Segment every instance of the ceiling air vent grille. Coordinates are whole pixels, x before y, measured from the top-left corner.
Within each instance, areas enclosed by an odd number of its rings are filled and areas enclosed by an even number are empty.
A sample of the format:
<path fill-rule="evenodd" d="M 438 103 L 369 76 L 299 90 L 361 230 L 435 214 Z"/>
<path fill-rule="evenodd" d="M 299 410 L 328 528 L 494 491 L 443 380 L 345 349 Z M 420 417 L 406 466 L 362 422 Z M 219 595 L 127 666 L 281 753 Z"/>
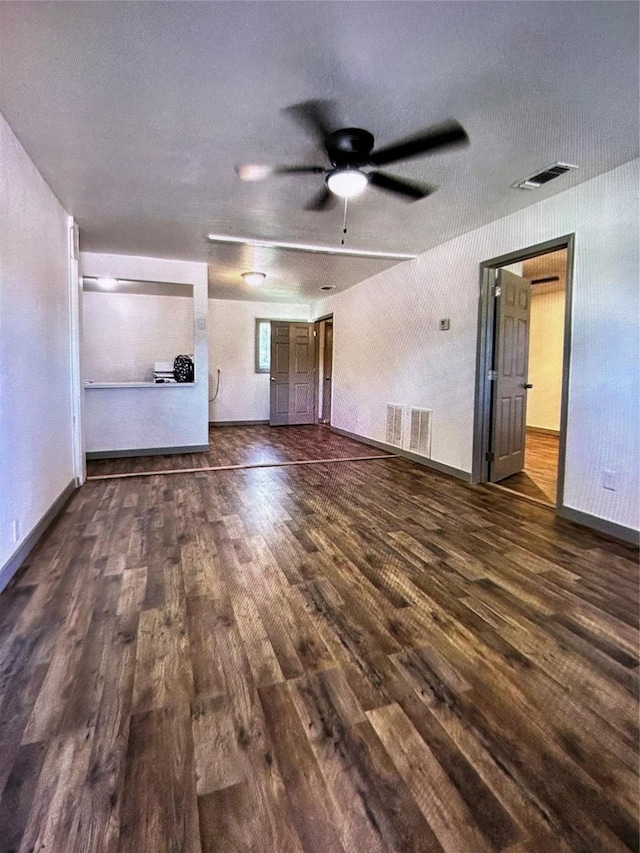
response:
<path fill-rule="evenodd" d="M 403 427 L 403 407 L 399 405 L 387 404 L 387 411 L 386 434 L 386 443 L 396 447 L 402 447 Z"/>
<path fill-rule="evenodd" d="M 410 413 L 410 425 L 409 448 L 410 451 L 426 457 L 430 457 L 431 451 L 431 421 L 432 411 L 418 408 L 411 408 Z"/>
<path fill-rule="evenodd" d="M 564 163 L 557 163 L 529 178 L 513 185 L 516 188 L 531 190 L 536 189 L 552 180 L 559 177 L 569 171 L 578 168 L 576 165 Z"/>

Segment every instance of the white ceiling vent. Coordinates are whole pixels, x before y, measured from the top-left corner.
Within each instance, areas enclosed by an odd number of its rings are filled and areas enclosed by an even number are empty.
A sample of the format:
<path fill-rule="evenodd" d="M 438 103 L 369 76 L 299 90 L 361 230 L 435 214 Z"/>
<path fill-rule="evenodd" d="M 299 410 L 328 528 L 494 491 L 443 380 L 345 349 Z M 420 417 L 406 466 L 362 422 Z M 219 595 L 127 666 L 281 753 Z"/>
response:
<path fill-rule="evenodd" d="M 396 447 L 402 447 L 403 429 L 403 407 L 399 405 L 387 404 L 387 411 L 386 436 L 386 443 Z"/>
<path fill-rule="evenodd" d="M 557 163 L 525 180 L 512 185 L 512 187 L 530 190 L 536 189 L 552 180 L 559 177 L 569 171 L 578 168 L 578 166 L 565 163 Z"/>
<path fill-rule="evenodd" d="M 409 448 L 410 451 L 429 458 L 431 454 L 431 423 L 432 411 L 419 408 L 411 408 L 410 413 L 410 425 Z"/>

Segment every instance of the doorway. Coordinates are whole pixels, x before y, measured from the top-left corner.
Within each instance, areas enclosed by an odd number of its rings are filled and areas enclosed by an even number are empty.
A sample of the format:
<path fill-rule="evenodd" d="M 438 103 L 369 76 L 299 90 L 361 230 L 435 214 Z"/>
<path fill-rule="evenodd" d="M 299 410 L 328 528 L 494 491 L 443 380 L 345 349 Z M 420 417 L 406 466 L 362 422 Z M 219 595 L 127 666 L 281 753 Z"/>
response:
<path fill-rule="evenodd" d="M 482 283 L 474 449 L 474 481 L 488 483 L 548 506 L 562 507 L 570 341 L 571 274 L 573 263 L 573 235 L 485 262 L 481 265 Z"/>
<path fill-rule="evenodd" d="M 315 324 L 317 347 L 317 418 L 318 424 L 331 425 L 332 399 L 333 353 L 333 315 L 317 320 Z"/>

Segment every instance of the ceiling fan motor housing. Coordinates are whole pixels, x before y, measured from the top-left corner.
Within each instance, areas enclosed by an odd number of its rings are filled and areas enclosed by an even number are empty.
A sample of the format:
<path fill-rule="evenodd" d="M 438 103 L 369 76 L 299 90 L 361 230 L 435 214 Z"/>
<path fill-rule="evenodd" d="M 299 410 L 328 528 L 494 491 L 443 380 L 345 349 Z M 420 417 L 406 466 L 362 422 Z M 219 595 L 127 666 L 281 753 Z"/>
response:
<path fill-rule="evenodd" d="M 332 165 L 336 168 L 356 168 L 368 164 L 370 154 L 374 145 L 374 138 L 372 134 L 365 130 L 358 128 L 345 128 L 333 132 L 327 135 L 325 141 L 326 150 Z"/>

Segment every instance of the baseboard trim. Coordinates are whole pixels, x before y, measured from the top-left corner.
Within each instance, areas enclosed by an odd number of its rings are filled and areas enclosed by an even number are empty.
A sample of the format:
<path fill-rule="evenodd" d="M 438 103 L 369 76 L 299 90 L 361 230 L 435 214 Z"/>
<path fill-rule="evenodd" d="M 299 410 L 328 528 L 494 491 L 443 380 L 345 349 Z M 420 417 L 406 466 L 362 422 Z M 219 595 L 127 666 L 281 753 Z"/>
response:
<path fill-rule="evenodd" d="M 67 503 L 78 487 L 73 479 L 65 488 L 7 562 L 0 569 L 0 592 L 4 589 L 23 563 L 48 528 L 56 519 L 64 509 Z"/>
<path fill-rule="evenodd" d="M 557 508 L 557 515 L 564 519 L 635 546 L 640 546 L 640 531 L 616 523 L 566 506 L 562 506 Z"/>
<path fill-rule="evenodd" d="M 559 437 L 561 432 L 558 430 L 536 427 L 530 426 L 526 426 L 526 432 L 531 432 L 541 434 L 554 436 Z"/>
<path fill-rule="evenodd" d="M 232 420 L 230 421 L 210 421 L 208 426 L 218 428 L 222 427 L 239 426 L 266 425 L 269 425 L 269 420 Z"/>
<path fill-rule="evenodd" d="M 210 450 L 210 444 L 198 445 L 171 447 L 144 448 L 125 450 L 101 451 L 91 451 L 86 453 L 87 460 L 91 460 L 132 457 L 162 455 L 172 455 L 190 453 L 206 452 Z"/>
<path fill-rule="evenodd" d="M 332 426 L 330 426 L 331 431 L 341 435 L 388 452 L 388 453 L 408 459 L 420 465 L 450 476 L 454 477 L 467 483 L 471 483 L 472 479 L 472 474 L 425 457 L 424 457 L 406 450 Z"/>

